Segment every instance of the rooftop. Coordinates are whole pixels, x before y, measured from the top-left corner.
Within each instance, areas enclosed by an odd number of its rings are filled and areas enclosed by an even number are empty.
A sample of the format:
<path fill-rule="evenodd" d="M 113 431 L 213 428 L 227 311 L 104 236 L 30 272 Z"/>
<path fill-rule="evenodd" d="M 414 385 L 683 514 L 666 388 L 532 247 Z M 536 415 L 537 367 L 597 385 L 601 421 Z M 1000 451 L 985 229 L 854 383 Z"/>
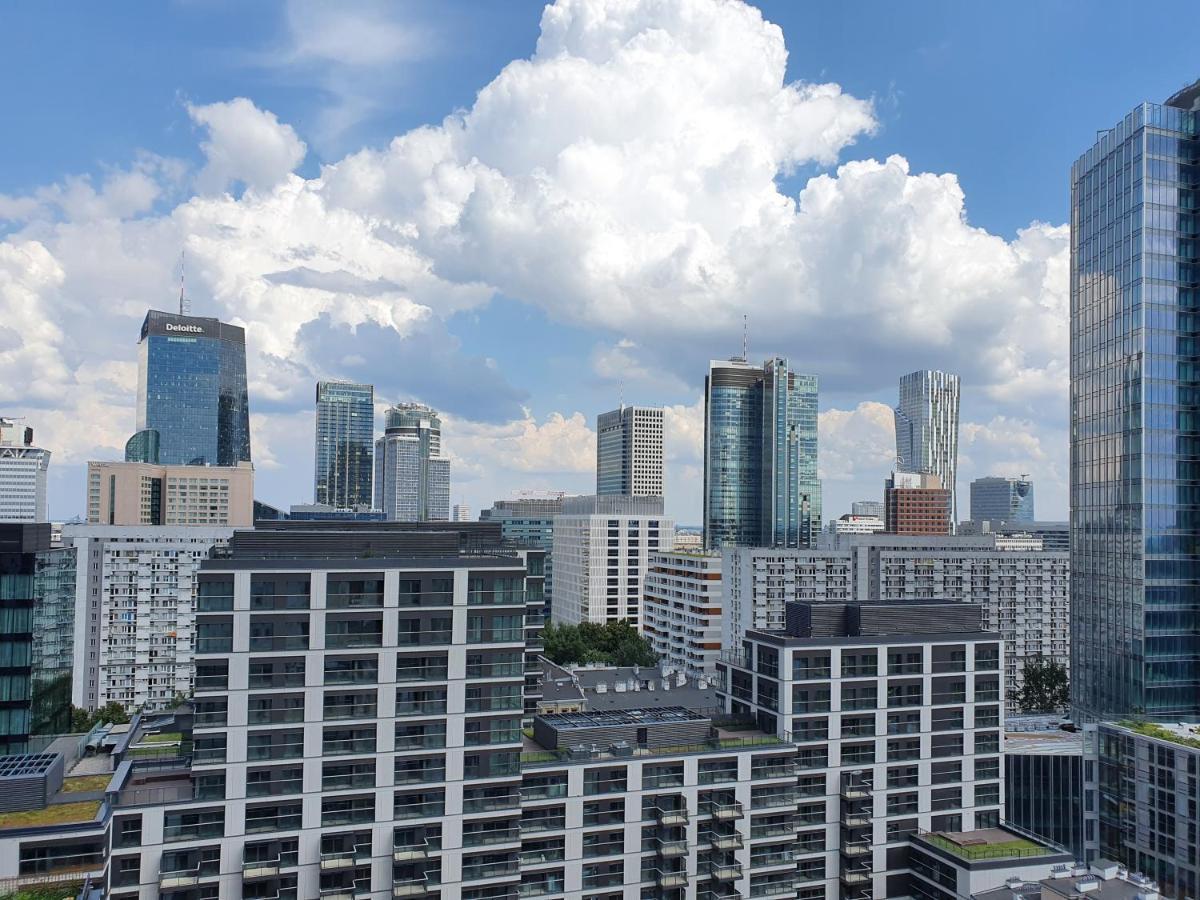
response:
<path fill-rule="evenodd" d="M 1130 873 L 1117 863 L 1103 859 L 1095 859 L 1090 867 L 1070 864 L 1057 864 L 1050 869 L 1050 876 L 1039 881 L 1027 882 L 1015 877 L 1008 880 L 1003 887 L 975 894 L 972 900 L 1053 900 L 1057 898 L 1086 898 L 1090 900 L 1156 900 L 1160 897 L 1156 885 L 1151 879 L 1136 873 Z"/>
<path fill-rule="evenodd" d="M 989 827 L 966 832 L 926 832 L 918 834 L 917 839 L 931 846 L 970 862 L 1018 859 L 1064 855 L 1065 851 L 1027 837 L 1008 827 Z"/>
<path fill-rule="evenodd" d="M 1200 724 L 1194 723 L 1173 723 L 1141 722 L 1129 720 L 1114 723 L 1118 726 L 1147 737 L 1167 741 L 1192 748 L 1200 749 Z"/>
<path fill-rule="evenodd" d="M 53 825 L 78 824 L 88 823 L 94 821 L 102 803 L 101 799 L 91 799 L 77 802 L 53 803 L 42 808 L 10 812 L 0 813 L 0 829 L 30 828 Z"/>
<path fill-rule="evenodd" d="M 1083 732 L 1057 731 L 1017 732 L 1007 731 L 1005 737 L 1005 753 L 1060 755 L 1077 755 L 1083 752 Z"/>
<path fill-rule="evenodd" d="M 709 721 L 709 717 L 680 706 L 656 708 L 641 708 L 622 710 L 548 714 L 540 717 L 549 725 L 560 731 L 611 726 L 627 726 L 632 725 L 694 723 Z"/>

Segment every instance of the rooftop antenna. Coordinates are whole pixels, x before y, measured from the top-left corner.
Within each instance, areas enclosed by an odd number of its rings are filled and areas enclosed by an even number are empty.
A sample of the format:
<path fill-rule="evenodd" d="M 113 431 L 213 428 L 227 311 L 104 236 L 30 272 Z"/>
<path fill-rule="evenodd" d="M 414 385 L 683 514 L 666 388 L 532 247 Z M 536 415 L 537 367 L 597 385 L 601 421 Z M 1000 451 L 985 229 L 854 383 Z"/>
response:
<path fill-rule="evenodd" d="M 619 407 L 622 412 L 625 406 L 624 401 L 624 382 L 622 378 L 619 382 Z"/>
<path fill-rule="evenodd" d="M 179 313 L 180 316 L 190 316 L 191 310 L 190 299 L 187 298 L 185 292 L 185 251 L 181 249 L 180 264 L 180 280 Z"/>
<path fill-rule="evenodd" d="M 742 359 L 744 362 L 748 362 L 748 315 L 743 313 L 743 346 Z"/>

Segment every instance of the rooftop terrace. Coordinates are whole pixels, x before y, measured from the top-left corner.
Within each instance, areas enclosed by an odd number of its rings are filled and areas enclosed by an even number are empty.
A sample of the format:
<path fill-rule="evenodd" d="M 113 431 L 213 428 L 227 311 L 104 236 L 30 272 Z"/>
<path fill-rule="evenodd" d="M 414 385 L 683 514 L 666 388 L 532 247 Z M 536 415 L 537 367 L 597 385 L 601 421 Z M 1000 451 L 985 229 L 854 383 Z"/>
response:
<path fill-rule="evenodd" d="M 1005 826 L 984 828 L 966 832 L 924 832 L 919 834 L 918 839 L 928 844 L 968 861 L 992 861 L 1004 859 L 1023 859 L 1063 855 L 1064 850 L 1030 838 L 1009 827 Z"/>
<path fill-rule="evenodd" d="M 1119 726 L 1144 736 L 1171 742 L 1200 750 L 1200 724 L 1190 723 L 1167 723 L 1139 722 L 1128 720 L 1115 723 Z"/>

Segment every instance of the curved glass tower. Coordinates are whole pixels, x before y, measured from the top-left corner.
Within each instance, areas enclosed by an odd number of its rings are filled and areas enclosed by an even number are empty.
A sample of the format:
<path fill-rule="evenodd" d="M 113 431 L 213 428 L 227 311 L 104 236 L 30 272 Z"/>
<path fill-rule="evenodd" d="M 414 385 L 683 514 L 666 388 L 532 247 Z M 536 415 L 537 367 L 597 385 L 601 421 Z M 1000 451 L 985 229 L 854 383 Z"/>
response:
<path fill-rule="evenodd" d="M 939 371 L 921 370 L 902 376 L 899 385 L 899 404 L 894 410 L 896 445 L 896 469 L 900 472 L 937 475 L 943 487 L 950 490 L 952 527 L 958 522 L 956 488 L 960 386 L 959 376 Z"/>
<path fill-rule="evenodd" d="M 372 482 L 374 427 L 373 385 L 322 381 L 316 385 L 316 411 L 314 493 L 315 502 L 339 509 L 370 508 L 372 500 Z"/>

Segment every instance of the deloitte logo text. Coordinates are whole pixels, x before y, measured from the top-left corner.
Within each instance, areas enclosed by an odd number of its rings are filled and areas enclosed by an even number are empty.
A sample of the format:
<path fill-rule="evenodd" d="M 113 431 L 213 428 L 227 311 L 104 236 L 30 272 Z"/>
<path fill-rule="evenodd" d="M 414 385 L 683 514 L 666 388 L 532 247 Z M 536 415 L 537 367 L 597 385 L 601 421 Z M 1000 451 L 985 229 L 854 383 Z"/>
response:
<path fill-rule="evenodd" d="M 179 332 L 197 334 L 204 334 L 204 329 L 198 326 L 192 325 L 180 325 L 165 323 L 165 330 L 169 332 Z"/>

